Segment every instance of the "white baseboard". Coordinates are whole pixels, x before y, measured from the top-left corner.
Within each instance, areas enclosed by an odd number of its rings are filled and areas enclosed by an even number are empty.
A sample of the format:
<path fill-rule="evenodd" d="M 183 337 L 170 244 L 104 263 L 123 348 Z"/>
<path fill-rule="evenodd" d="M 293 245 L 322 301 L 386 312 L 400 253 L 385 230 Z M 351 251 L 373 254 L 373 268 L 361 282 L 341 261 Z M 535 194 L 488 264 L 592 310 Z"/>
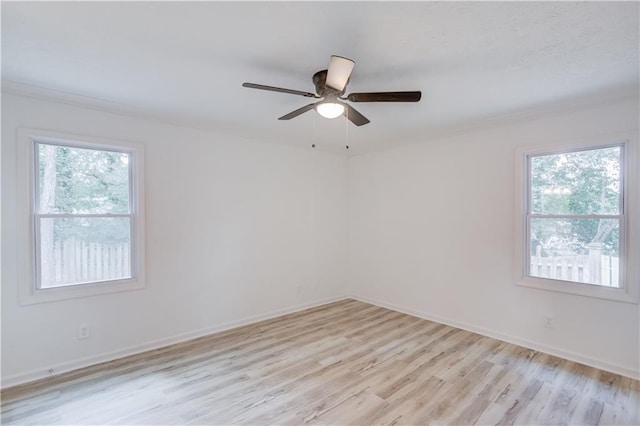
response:
<path fill-rule="evenodd" d="M 172 336 L 165 338 L 104 353 L 61 363 L 48 368 L 43 368 L 8 376 L 2 378 L 2 389 L 98 364 L 183 342 L 201 337 L 311 308 L 346 299 L 353 299 L 417 317 L 447 325 L 545 353 L 635 379 L 640 379 L 640 371 L 610 363 L 606 361 L 585 356 L 580 354 L 509 335 L 463 322 L 402 307 L 361 296 L 352 295 L 325 299 L 309 303 L 302 304 L 226 323 Z"/>
<path fill-rule="evenodd" d="M 541 352 L 610 372 L 634 379 L 640 380 L 640 371 L 614 364 L 600 359 L 589 357 L 584 355 L 524 339 L 470 324 L 416 310 L 404 308 L 399 306 L 360 296 L 351 295 L 350 298 L 420 318 L 447 325 L 506 342 Z"/>
<path fill-rule="evenodd" d="M 341 296 L 298 305 L 261 314 L 230 322 L 172 336 L 161 339 L 123 348 L 118 350 L 68 361 L 45 368 L 36 369 L 26 372 L 8 376 L 2 378 L 1 388 L 5 389 L 9 387 L 61 374 L 82 368 L 106 362 L 179 343 L 216 333 L 304 310 L 347 299 L 347 296 Z"/>

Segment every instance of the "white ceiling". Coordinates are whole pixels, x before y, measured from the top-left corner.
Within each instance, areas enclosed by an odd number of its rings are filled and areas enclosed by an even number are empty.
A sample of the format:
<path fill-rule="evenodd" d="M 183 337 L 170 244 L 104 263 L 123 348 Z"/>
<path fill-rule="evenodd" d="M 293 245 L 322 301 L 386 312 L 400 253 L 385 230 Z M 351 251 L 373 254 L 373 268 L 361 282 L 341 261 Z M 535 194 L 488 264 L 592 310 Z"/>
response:
<path fill-rule="evenodd" d="M 201 128 L 216 129 L 281 142 L 305 145 L 312 142 L 325 149 L 342 149 L 347 142 L 357 151 L 393 145 L 407 138 L 444 132 L 464 126 L 561 105 L 637 95 L 639 84 L 639 2 L 200 2 L 104 2 L 24 3 L 2 2 L 2 78 L 5 89 L 38 92 L 32 86 L 83 97 L 83 101 Z M 341 118 L 327 121 L 311 111 L 291 121 L 280 121 L 276 118 L 310 102 L 307 98 L 240 87 L 244 81 L 314 92 L 311 76 L 326 67 L 331 53 L 352 58 L 357 62 L 347 92 L 421 90 L 424 98 L 418 104 L 360 103 L 353 105 L 372 122 L 357 128 Z"/>

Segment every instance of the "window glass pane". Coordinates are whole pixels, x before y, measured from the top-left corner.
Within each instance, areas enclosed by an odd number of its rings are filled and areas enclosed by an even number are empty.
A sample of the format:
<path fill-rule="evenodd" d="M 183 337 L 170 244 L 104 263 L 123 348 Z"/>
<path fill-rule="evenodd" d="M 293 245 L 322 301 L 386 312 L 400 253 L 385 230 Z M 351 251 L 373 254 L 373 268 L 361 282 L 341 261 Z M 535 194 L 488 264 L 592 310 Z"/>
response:
<path fill-rule="evenodd" d="M 40 251 L 39 268 L 41 280 L 40 287 L 46 288 L 117 279 L 131 278 L 131 254 L 130 221 L 129 217 L 93 218 L 41 218 L 39 230 L 40 240 Z"/>
<path fill-rule="evenodd" d="M 575 214 L 579 215 L 594 214 L 619 214 L 620 204 L 621 174 L 621 147 L 615 147 L 548 155 L 530 157 L 530 177 L 531 181 L 530 202 L 530 212 L 536 214 Z"/>
<path fill-rule="evenodd" d="M 59 213 L 88 214 L 126 214 L 130 212 L 129 191 L 129 154 L 127 153 L 51 145 L 39 143 L 37 149 L 39 160 L 39 214 Z"/>
<path fill-rule="evenodd" d="M 619 221 L 615 219 L 566 219 L 532 218 L 530 227 L 531 243 L 529 276 L 540 277 L 614 287 L 619 287 Z"/>

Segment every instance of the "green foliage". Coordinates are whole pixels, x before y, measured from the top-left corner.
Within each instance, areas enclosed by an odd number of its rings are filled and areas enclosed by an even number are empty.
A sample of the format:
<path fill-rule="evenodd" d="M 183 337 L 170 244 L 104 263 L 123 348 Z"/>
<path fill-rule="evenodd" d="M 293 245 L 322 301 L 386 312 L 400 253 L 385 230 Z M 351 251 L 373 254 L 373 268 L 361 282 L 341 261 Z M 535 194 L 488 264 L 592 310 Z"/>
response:
<path fill-rule="evenodd" d="M 620 177 L 621 147 L 616 147 L 532 157 L 530 165 L 531 175 L 531 212 L 535 214 L 570 215 L 586 215 L 590 214 L 607 215 L 618 215 L 620 206 Z M 619 231 L 616 220 L 596 219 L 555 219 L 538 219 L 536 225 L 532 227 L 532 253 L 539 244 L 546 255 L 575 254 L 584 254 L 586 246 L 590 243 L 604 243 L 606 253 L 617 255 L 619 247 Z"/>
<path fill-rule="evenodd" d="M 129 214 L 129 155 L 125 153 L 61 146 L 39 144 L 41 213 L 102 214 Z M 53 225 L 55 240 L 64 240 L 73 236 L 91 242 L 110 243 L 129 242 L 130 227 L 128 218 L 85 218 L 67 218 L 57 219 Z M 51 162 L 55 162 L 54 173 L 46 165 Z M 42 196 L 48 191 L 52 191 L 51 197 Z"/>

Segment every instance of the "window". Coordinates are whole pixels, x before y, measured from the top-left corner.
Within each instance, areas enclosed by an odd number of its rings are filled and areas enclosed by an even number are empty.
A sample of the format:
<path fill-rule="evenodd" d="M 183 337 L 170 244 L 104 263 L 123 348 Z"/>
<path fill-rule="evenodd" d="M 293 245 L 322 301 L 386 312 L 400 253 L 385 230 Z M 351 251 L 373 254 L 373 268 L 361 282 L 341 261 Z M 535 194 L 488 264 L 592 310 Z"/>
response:
<path fill-rule="evenodd" d="M 64 138 L 53 136 L 48 132 L 21 131 L 25 157 L 31 163 L 29 185 L 30 201 L 29 205 L 30 239 L 28 250 L 31 265 L 28 283 L 23 285 L 22 300 L 27 303 L 85 296 L 144 287 L 142 277 L 143 245 L 142 196 L 141 185 L 142 149 L 139 145 L 116 142 L 97 141 L 90 138 Z"/>
<path fill-rule="evenodd" d="M 620 287 L 620 234 L 624 235 L 624 223 L 622 214 L 623 196 L 621 177 L 621 167 L 623 156 L 623 145 L 551 154 L 528 155 L 528 193 L 527 230 L 529 254 L 528 276 L 615 287 Z"/>
<path fill-rule="evenodd" d="M 107 150 L 50 143 L 36 139 L 34 144 L 36 164 L 35 187 L 36 280 L 38 289 L 132 278 L 132 265 L 131 236 L 134 223 L 130 200 L 132 190 L 130 175 L 130 153 L 122 150 Z"/>
<path fill-rule="evenodd" d="M 632 144 L 625 142 L 606 145 L 571 146 L 554 149 L 545 148 L 519 151 L 520 163 L 519 232 L 518 251 L 521 255 L 518 270 L 520 284 L 552 290 L 626 301 L 637 301 L 637 290 L 629 255 L 637 243 L 630 240 L 629 206 L 635 202 L 628 191 L 627 177 L 634 176 L 626 168 L 633 163 L 633 172 L 637 169 L 628 150 Z"/>

